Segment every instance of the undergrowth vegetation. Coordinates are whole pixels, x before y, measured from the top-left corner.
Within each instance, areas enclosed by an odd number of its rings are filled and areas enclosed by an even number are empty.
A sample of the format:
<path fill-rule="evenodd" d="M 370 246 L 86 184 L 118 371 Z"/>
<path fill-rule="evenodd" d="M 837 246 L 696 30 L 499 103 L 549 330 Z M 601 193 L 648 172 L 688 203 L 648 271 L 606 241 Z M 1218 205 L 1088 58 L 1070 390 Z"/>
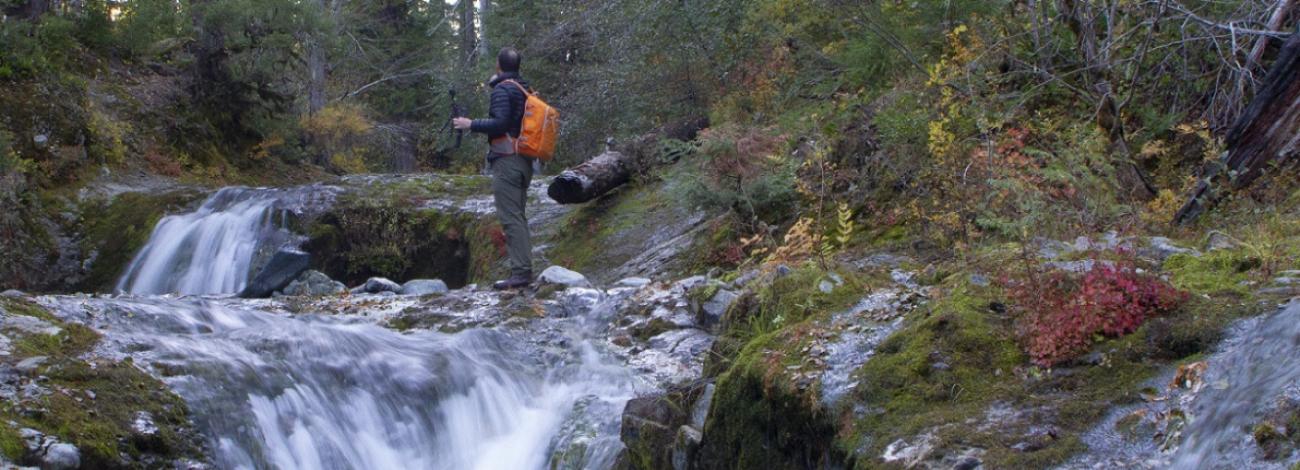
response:
<path fill-rule="evenodd" d="M 1018 315 L 1018 333 L 1032 359 L 1041 366 L 1048 367 L 1070 360 L 1090 350 L 1097 338 L 1124 336 L 1136 330 L 1148 320 L 1173 311 L 1186 301 L 1187 294 L 1177 290 L 1157 277 L 1141 273 L 1133 263 L 1107 262 L 1098 261 L 1082 275 L 1060 270 L 1029 273 L 1021 279 L 1010 281 L 1006 292 Z"/>

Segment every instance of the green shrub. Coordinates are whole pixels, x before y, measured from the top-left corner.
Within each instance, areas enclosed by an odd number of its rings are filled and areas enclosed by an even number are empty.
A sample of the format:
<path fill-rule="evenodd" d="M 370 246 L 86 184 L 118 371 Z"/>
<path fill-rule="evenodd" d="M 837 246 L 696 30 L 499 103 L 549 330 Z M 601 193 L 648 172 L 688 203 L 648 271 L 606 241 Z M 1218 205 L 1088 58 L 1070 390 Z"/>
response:
<path fill-rule="evenodd" d="M 685 195 L 688 201 L 707 208 L 735 212 L 748 222 L 775 225 L 785 221 L 792 213 L 798 198 L 796 187 L 798 162 L 783 154 L 784 138 L 768 130 L 759 129 L 724 128 L 707 132 L 700 138 L 699 169 L 685 186 Z"/>

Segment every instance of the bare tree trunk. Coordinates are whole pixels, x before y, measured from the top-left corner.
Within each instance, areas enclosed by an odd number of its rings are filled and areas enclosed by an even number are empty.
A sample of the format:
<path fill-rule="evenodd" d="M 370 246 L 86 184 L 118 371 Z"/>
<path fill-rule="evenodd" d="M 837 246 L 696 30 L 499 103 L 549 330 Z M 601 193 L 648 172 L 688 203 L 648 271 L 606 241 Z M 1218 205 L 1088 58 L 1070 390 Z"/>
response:
<path fill-rule="evenodd" d="M 308 114 L 315 114 L 324 108 L 326 104 L 326 56 L 324 48 L 320 43 L 320 38 L 314 37 L 309 39 L 308 47 L 307 62 L 309 76 L 307 86 L 308 90 Z"/>
<path fill-rule="evenodd" d="M 478 51 L 480 57 L 491 57 L 488 35 L 487 20 L 489 17 L 489 13 L 491 2 L 490 0 L 479 0 L 479 29 L 478 33 L 479 39 L 479 46 Z"/>
<path fill-rule="evenodd" d="M 477 58 L 477 48 L 478 38 L 475 26 L 475 5 L 473 0 L 460 0 L 461 16 L 460 26 L 461 44 L 461 49 L 463 56 L 463 63 L 467 69 L 473 66 Z"/>
<path fill-rule="evenodd" d="M 1282 50 L 1263 83 L 1263 87 L 1233 127 L 1226 140 L 1228 149 L 1221 162 L 1203 171 L 1203 177 L 1176 216 L 1175 221 L 1180 224 L 1193 220 L 1229 192 L 1245 188 L 1269 171 L 1280 171 L 1279 167 L 1295 164 L 1294 159 L 1300 156 L 1300 92 L 1300 34 L 1292 34 L 1283 46 Z"/>
<path fill-rule="evenodd" d="M 1272 30 L 1277 30 L 1279 29 L 1294 3 L 1294 0 L 1278 0 L 1277 6 L 1274 10 L 1267 24 L 1267 29 Z M 1252 69 L 1257 66 L 1262 58 L 1268 44 L 1272 38 L 1268 36 L 1261 36 L 1257 41 L 1249 56 L 1246 65 L 1246 69 Z"/>
<path fill-rule="evenodd" d="M 338 29 L 338 12 L 339 4 L 337 0 L 314 0 L 313 4 L 317 8 L 320 15 L 326 18 L 326 26 L 317 31 L 311 32 L 306 36 L 308 78 L 307 83 L 308 105 L 308 114 L 315 114 L 324 108 L 328 102 L 327 91 L 329 67 L 328 51 L 325 46 L 327 39 L 337 35 Z"/>

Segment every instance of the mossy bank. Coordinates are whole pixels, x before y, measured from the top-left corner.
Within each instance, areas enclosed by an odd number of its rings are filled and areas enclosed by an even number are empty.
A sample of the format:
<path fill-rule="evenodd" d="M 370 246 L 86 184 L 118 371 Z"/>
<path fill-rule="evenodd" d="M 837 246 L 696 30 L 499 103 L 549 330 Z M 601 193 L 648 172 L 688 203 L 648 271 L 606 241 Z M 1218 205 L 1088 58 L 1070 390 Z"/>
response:
<path fill-rule="evenodd" d="M 158 468 L 190 465 L 206 461 L 203 441 L 189 420 L 186 404 L 163 384 L 138 368 L 129 358 L 118 362 L 89 354 L 100 340 L 99 334 L 84 325 L 61 321 L 37 304 L 22 298 L 0 297 L 0 311 L 3 321 L 0 331 L 6 341 L 7 354 L 0 359 L 4 380 L 0 390 L 8 396 L 0 407 L 0 451 L 8 462 L 21 465 L 46 465 L 40 443 L 65 442 L 75 446 L 82 468 Z"/>

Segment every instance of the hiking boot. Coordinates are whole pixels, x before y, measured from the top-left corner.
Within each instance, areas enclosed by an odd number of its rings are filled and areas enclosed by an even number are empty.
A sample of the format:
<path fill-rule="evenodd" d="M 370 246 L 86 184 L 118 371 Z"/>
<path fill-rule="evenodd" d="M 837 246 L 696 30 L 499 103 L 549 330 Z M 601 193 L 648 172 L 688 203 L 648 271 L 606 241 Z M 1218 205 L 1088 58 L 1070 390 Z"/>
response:
<path fill-rule="evenodd" d="M 528 287 L 532 281 L 531 273 L 524 274 L 513 275 L 507 279 L 499 281 L 493 284 L 493 288 L 497 290 L 507 290 Z"/>

